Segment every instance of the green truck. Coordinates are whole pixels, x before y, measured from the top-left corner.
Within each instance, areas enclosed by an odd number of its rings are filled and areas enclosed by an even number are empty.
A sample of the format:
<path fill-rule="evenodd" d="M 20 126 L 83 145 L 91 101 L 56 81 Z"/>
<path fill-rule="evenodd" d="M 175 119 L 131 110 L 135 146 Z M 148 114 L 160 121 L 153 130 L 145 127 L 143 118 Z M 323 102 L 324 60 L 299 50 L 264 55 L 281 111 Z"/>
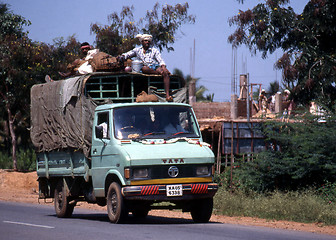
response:
<path fill-rule="evenodd" d="M 126 220 L 130 212 L 135 217 L 146 217 L 151 209 L 179 209 L 190 212 L 194 222 L 209 222 L 213 208 L 213 198 L 219 186 L 213 182 L 214 166 L 214 155 L 208 144 L 203 142 L 200 130 L 192 108 L 184 102 L 186 91 L 180 78 L 172 76 L 171 88 L 176 102 L 165 102 L 161 84 L 162 80 L 161 76 L 147 75 L 131 73 L 93 73 L 62 80 L 33 86 L 31 90 L 31 138 L 37 153 L 37 171 L 39 186 L 39 199 L 53 198 L 57 218 L 71 217 L 77 202 L 84 201 L 107 207 L 108 217 L 112 223 L 119 223 Z M 148 88 L 155 89 L 151 92 L 157 96 L 158 102 L 136 102 L 136 94 L 144 90 L 152 91 Z"/>

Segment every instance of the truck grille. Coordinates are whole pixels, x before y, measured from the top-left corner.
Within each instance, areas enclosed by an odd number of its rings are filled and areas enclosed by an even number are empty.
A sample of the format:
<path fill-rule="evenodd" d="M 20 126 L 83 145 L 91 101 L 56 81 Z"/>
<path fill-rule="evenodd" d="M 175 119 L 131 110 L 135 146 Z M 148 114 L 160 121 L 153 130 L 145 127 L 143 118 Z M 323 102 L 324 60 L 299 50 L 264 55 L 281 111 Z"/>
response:
<path fill-rule="evenodd" d="M 199 165 L 195 164 L 191 165 L 165 165 L 143 166 L 135 167 L 137 168 L 148 168 L 149 170 L 149 178 L 147 179 L 156 179 L 167 178 L 171 178 L 171 176 L 169 176 L 168 171 L 170 167 L 174 166 L 178 168 L 178 175 L 174 178 L 179 178 L 196 177 L 196 169 Z M 213 165 L 208 165 L 209 169 L 209 174 L 205 176 L 201 176 L 206 177 L 211 175 L 211 166 Z M 133 180 L 135 179 L 131 177 L 132 181 Z M 200 176 L 197 176 L 197 177 L 201 177 Z"/>

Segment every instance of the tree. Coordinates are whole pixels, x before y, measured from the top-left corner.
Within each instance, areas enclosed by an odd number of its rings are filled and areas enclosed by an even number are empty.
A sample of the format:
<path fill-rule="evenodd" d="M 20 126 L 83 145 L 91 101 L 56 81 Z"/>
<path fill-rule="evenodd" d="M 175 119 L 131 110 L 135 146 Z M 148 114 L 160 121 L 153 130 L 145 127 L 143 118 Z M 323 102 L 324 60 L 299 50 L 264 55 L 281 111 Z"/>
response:
<path fill-rule="evenodd" d="M 336 37 L 336 2 L 332 0 L 310 0 L 303 10 L 302 14 L 296 14 L 292 8 L 288 6 L 289 0 L 265 0 L 265 3 L 260 3 L 253 8 L 245 11 L 241 11 L 229 20 L 230 25 L 237 25 L 235 32 L 228 37 L 229 42 L 236 46 L 243 44 L 249 47 L 250 51 L 254 54 L 258 51 L 262 53 L 262 57 L 265 58 L 279 48 L 285 53 L 275 64 L 277 68 L 282 70 L 284 85 L 288 88 L 292 90 L 294 100 L 298 103 L 305 105 L 314 100 L 319 102 L 331 110 L 335 104 L 336 96 L 336 80 L 334 77 L 336 73 L 336 49 L 335 45 Z"/>
<path fill-rule="evenodd" d="M 204 93 L 209 90 L 204 86 L 202 85 L 198 85 L 200 86 L 196 86 L 196 101 L 199 102 L 213 102 L 214 94 L 215 93 L 210 94 L 206 94 L 208 95 L 204 96 Z"/>
<path fill-rule="evenodd" d="M 278 81 L 274 81 L 270 83 L 268 89 L 267 88 L 267 93 L 271 96 L 276 94 L 280 89 L 279 83 Z"/>
<path fill-rule="evenodd" d="M 49 52 L 49 53 L 47 58 L 50 64 L 47 66 L 52 66 L 49 68 L 44 70 L 46 70 L 46 74 L 49 74 L 52 78 L 56 79 L 60 77 L 58 73 L 59 71 L 63 72 L 67 72 L 67 65 L 72 62 L 76 59 L 78 59 L 82 57 L 82 52 L 80 50 L 80 45 L 81 43 L 74 37 L 76 36 L 69 36 L 66 41 L 63 37 L 62 37 L 54 39 L 53 41 L 53 45 L 47 47 L 50 48 L 45 50 Z"/>
<path fill-rule="evenodd" d="M 214 93 L 208 94 L 205 96 L 204 97 L 204 93 L 209 90 L 204 86 L 202 85 L 198 85 L 197 82 L 201 79 L 199 78 L 194 78 L 194 79 L 189 75 L 184 76 L 183 72 L 179 69 L 175 68 L 173 71 L 173 74 L 182 77 L 185 81 L 186 85 L 190 85 L 188 84 L 193 80 L 195 81 L 196 87 L 196 93 L 195 91 L 196 101 L 199 102 L 213 102 L 214 97 Z"/>
<path fill-rule="evenodd" d="M 176 36 L 182 25 L 188 23 L 193 24 L 195 21 L 195 16 L 188 14 L 189 3 L 181 4 L 177 4 L 173 6 L 167 4 L 161 7 L 159 3 L 156 3 L 151 11 L 147 11 L 145 17 L 136 22 L 133 15 L 134 7 L 124 6 L 120 14 L 116 12 L 113 13 L 108 16 L 109 25 L 101 26 L 97 24 L 91 24 L 91 32 L 95 34 L 97 47 L 101 50 L 115 56 L 132 49 L 139 42 L 134 36 L 139 33 L 147 33 L 152 35 L 154 44 L 161 50 L 166 49 L 170 52 L 174 50 L 171 45 L 175 42 Z"/>
<path fill-rule="evenodd" d="M 14 125 L 18 120 L 19 116 L 22 116 L 20 109 L 20 106 L 24 106 L 29 109 L 29 104 L 27 101 L 29 98 L 16 97 L 21 95 L 25 91 L 29 91 L 29 83 L 26 83 L 21 71 L 18 71 L 17 66 L 24 66 L 24 70 L 28 71 L 29 66 L 26 57 L 27 54 L 31 54 L 30 43 L 22 29 L 24 25 L 29 25 L 30 23 L 20 16 L 14 14 L 9 11 L 6 4 L 0 4 L 0 60 L 0 79 L 1 83 L 0 88 L 0 96 L 1 104 L 6 111 L 9 134 L 11 139 L 13 166 L 14 170 L 17 170 L 16 151 L 16 144 L 17 142 Z"/>
<path fill-rule="evenodd" d="M 18 15 L 13 14 L 8 8 L 6 4 L 0 4 L 0 107 L 6 110 L 1 112 L 1 119 L 3 119 L 3 127 L 4 131 L 1 132 L 10 143 L 13 163 L 13 169 L 17 171 L 17 161 L 16 156 L 18 139 L 22 145 L 29 143 L 29 129 L 30 101 L 30 89 L 34 84 L 44 82 L 45 74 L 50 74 L 55 77 L 58 76 L 57 71 L 63 68 L 65 70 L 66 62 L 71 59 L 78 58 L 72 49 L 79 49 L 79 44 L 74 38 L 70 38 L 67 44 L 61 44 L 57 46 L 51 46 L 44 43 L 33 42 L 27 37 L 27 33 L 23 31 L 23 27 L 31 23 Z"/>

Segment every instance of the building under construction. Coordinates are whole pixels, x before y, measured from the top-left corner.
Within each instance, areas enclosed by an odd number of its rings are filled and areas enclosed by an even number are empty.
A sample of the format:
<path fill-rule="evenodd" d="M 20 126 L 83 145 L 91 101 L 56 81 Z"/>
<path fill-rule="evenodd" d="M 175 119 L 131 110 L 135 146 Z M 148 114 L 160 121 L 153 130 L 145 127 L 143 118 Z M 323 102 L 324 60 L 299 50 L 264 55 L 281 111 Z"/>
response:
<path fill-rule="evenodd" d="M 263 112 L 260 101 L 252 99 L 254 89 L 259 95 L 262 91 L 261 84 L 248 84 L 248 75 L 240 75 L 239 91 L 239 95 L 231 94 L 231 102 L 189 102 L 193 107 L 201 128 L 202 134 L 205 141 L 211 144 L 217 159 L 216 168 L 218 173 L 225 167 L 231 164 L 235 156 L 239 155 L 248 161 L 252 159 L 254 153 L 258 153 L 266 148 L 264 137 L 259 129 L 260 124 L 268 119 L 273 118 L 282 113 L 287 103 L 283 102 L 283 97 L 281 93 L 277 93 L 274 97 L 275 101 L 273 111 Z M 189 92 L 190 96 L 193 94 Z"/>

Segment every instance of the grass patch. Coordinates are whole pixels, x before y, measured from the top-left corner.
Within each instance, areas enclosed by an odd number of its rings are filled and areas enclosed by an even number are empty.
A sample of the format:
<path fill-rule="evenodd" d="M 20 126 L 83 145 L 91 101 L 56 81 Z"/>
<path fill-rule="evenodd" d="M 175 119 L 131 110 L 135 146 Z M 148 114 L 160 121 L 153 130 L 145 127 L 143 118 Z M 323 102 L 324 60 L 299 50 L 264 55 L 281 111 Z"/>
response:
<path fill-rule="evenodd" d="M 238 190 L 233 193 L 231 193 L 223 188 L 220 188 L 214 199 L 214 203 L 215 213 L 230 216 L 239 216 L 256 217 L 265 219 L 293 221 L 307 223 L 322 223 L 326 225 L 336 225 L 336 210 L 334 202 L 331 204 L 325 201 L 316 191 L 310 190 L 286 192 L 285 193 L 276 191 L 271 193 L 264 194 L 258 193 L 247 193 Z"/>

